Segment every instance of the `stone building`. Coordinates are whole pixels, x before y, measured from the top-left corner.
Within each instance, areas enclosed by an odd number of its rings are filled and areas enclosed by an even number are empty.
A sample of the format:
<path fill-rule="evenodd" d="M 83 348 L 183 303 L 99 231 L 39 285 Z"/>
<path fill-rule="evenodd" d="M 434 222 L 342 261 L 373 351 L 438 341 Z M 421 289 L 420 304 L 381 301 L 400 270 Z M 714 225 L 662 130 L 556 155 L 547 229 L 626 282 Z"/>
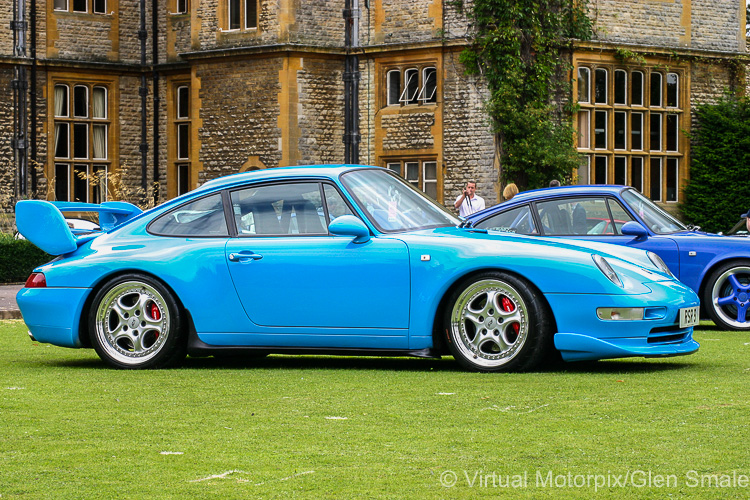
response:
<path fill-rule="evenodd" d="M 7 6 L 0 10 L 0 86 L 4 102 L 0 110 L 0 170 L 3 207 L 7 212 L 18 197 L 90 201 L 138 196 L 156 184 L 158 201 L 174 197 L 212 178 L 244 170 L 299 164 L 348 161 L 389 167 L 441 202 L 451 205 L 466 179 L 477 179 L 480 193 L 492 204 L 500 199 L 492 133 L 483 107 L 487 92 L 481 79 L 466 76 L 458 58 L 472 32 L 464 12 L 471 8 L 471 0 L 8 0 L 1 0 Z M 718 98 L 725 90 L 744 86 L 745 10 L 741 0 L 589 0 L 595 36 L 592 41 L 576 43 L 572 55 L 573 98 L 580 102 L 578 146 L 586 161 L 578 173 L 579 182 L 631 184 L 672 209 L 681 201 L 681 189 L 689 177 L 689 133 L 693 106 Z"/>

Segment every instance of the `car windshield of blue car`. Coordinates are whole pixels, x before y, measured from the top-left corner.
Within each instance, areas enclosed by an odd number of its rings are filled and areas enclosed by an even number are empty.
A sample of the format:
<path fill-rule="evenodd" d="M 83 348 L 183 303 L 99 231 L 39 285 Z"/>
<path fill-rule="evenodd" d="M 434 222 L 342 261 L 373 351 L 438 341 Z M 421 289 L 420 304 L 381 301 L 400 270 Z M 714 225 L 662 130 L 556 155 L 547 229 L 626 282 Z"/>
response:
<path fill-rule="evenodd" d="M 458 225 L 460 220 L 402 179 L 384 170 L 353 170 L 342 176 L 342 182 L 375 226 L 383 232 L 393 232 Z"/>
<path fill-rule="evenodd" d="M 634 189 L 627 189 L 622 192 L 622 198 L 647 226 L 654 233 L 661 234 L 672 233 L 682 231 L 686 231 L 687 227 L 656 205 L 650 200 Z"/>

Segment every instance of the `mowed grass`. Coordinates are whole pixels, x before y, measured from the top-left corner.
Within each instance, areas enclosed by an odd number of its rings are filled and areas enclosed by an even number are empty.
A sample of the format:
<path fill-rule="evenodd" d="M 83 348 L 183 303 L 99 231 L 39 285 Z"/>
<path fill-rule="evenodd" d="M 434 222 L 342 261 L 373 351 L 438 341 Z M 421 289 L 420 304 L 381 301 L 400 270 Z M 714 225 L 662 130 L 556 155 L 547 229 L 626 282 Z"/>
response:
<path fill-rule="evenodd" d="M 750 494 L 750 418 L 750 335 L 699 328 L 694 335 L 703 346 L 696 355 L 664 359 L 636 359 L 565 365 L 556 370 L 522 374 L 480 374 L 464 372 L 451 360 L 274 356 L 265 359 L 236 361 L 189 357 L 182 368 L 157 371 L 119 371 L 106 368 L 92 350 L 71 350 L 30 342 L 22 321 L 0 321 L 0 497 L 7 498 L 477 498 L 504 496 L 519 498 L 747 498 Z"/>

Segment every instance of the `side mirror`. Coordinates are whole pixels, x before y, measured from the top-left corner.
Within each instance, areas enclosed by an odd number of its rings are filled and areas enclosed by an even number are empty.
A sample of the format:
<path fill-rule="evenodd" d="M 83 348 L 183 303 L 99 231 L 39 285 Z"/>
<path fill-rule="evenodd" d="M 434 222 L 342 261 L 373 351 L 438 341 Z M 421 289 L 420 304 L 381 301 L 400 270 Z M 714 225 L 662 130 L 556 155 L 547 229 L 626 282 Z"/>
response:
<path fill-rule="evenodd" d="M 644 227 L 639 223 L 635 221 L 630 221 L 621 226 L 621 233 L 624 235 L 628 235 L 633 236 L 637 238 L 647 238 L 649 234 L 645 227 Z"/>
<path fill-rule="evenodd" d="M 357 217 L 350 215 L 345 215 L 336 218 L 329 224 L 328 229 L 330 233 L 339 236 L 352 236 L 354 243 L 364 243 L 370 240 L 370 232 L 367 226 Z"/>

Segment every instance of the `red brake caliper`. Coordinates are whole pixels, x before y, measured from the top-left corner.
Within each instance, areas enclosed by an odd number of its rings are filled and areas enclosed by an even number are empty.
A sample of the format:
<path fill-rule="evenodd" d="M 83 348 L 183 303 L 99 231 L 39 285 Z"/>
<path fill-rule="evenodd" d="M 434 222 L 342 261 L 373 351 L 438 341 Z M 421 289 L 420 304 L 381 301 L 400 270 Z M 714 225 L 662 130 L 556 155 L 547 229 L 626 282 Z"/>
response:
<path fill-rule="evenodd" d="M 511 312 L 514 310 L 514 306 L 510 299 L 507 297 L 503 297 L 501 303 L 502 301 L 502 306 L 504 311 L 507 312 Z M 514 331 L 517 335 L 519 333 L 520 327 L 518 323 L 513 324 Z"/>
<path fill-rule="evenodd" d="M 153 302 L 151 304 L 150 311 L 151 317 L 155 320 L 160 320 L 161 316 L 158 306 Z M 156 333 L 157 339 L 158 337 L 158 333 Z"/>

